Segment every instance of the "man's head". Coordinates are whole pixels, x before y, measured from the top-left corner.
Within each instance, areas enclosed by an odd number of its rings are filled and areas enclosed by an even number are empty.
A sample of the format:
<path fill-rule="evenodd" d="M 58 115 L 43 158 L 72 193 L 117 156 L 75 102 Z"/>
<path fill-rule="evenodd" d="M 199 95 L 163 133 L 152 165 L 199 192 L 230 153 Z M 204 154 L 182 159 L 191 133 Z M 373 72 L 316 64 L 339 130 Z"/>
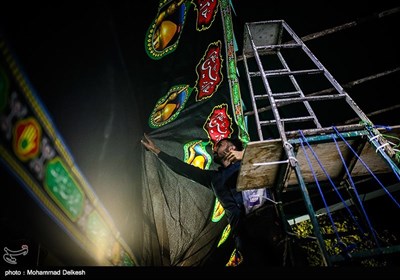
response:
<path fill-rule="evenodd" d="M 243 149 L 243 145 L 241 141 L 239 139 L 235 138 L 224 138 L 219 141 L 215 144 L 213 153 L 214 155 L 214 162 L 215 162 L 221 165 L 225 166 L 224 162 L 224 158 L 231 150 L 242 151 Z"/>

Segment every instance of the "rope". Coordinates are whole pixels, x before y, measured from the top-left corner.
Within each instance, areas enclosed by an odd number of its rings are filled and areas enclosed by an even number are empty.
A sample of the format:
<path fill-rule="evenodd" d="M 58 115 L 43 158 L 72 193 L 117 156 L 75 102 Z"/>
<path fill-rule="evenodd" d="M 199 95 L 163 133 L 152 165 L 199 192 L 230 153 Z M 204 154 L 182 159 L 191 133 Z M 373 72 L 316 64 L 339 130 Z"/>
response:
<path fill-rule="evenodd" d="M 366 126 L 366 127 L 370 134 L 371 134 L 375 136 L 369 137 L 370 142 L 377 146 L 376 153 L 379 151 L 382 156 L 386 159 L 386 153 L 381 149 L 391 144 L 393 145 L 395 144 L 389 141 L 387 143 L 380 145 L 380 142 L 376 139 L 379 137 L 384 137 L 382 136 L 384 135 L 380 134 L 374 135 L 371 130 L 371 126 Z M 393 172 L 399 181 L 400 181 L 400 177 L 398 169 L 394 164 L 390 159 L 386 160 L 391 168 Z M 394 149 L 395 153 L 394 155 L 396 160 L 400 163 L 400 153 L 396 150 L 398 149 Z M 390 127 L 386 127 L 387 131 L 388 130 L 392 129 Z M 400 145 L 396 145 L 393 147 L 397 147 Z M 397 139 L 399 138 L 395 137 L 393 138 Z"/>
<path fill-rule="evenodd" d="M 390 145 L 390 143 L 388 142 L 386 143 L 381 145 L 377 147 L 375 152 L 378 153 L 378 151 L 379 151 L 386 146 Z"/>
<path fill-rule="evenodd" d="M 358 227 L 364 237 L 364 231 L 355 218 L 352 212 L 338 190 L 336 186 L 323 166 L 315 152 L 309 144 L 302 131 L 299 131 L 305 142 L 308 146 L 311 152 L 313 153 L 314 157 L 330 182 L 349 214 L 352 219 Z M 349 252 L 357 246 L 356 244 L 351 244 L 347 247 L 342 241 L 337 233 L 337 229 L 333 222 L 331 215 L 327 207 L 327 212 L 330 219 L 336 235 L 338 236 L 338 242 L 337 246 L 341 249 L 345 257 L 350 258 Z M 314 171 L 310 162 L 308 156 L 305 151 L 304 146 L 301 139 L 301 144 L 307 160 L 316 182 L 319 189 L 319 184 Z M 343 161 L 342 153 L 340 153 L 340 149 L 338 149 L 338 152 Z M 375 236 L 374 237 L 377 243 L 377 240 Z M 378 243 L 377 244 L 379 247 Z"/>
<path fill-rule="evenodd" d="M 382 134 L 383 137 L 388 138 L 394 139 L 398 141 L 398 144 L 396 144 L 390 141 L 387 141 L 394 147 L 392 147 L 395 152 L 395 158 L 400 164 L 400 150 L 396 148 L 400 148 L 400 138 L 399 138 L 395 136 L 384 134 Z M 371 139 L 374 138 L 373 136 Z"/>
<path fill-rule="evenodd" d="M 349 144 L 339 132 L 336 128 L 337 127 L 333 127 L 333 128 L 336 133 L 349 148 L 357 158 L 367 170 L 373 177 L 388 195 L 394 202 L 397 206 L 399 208 L 400 208 L 400 204 L 397 201 L 384 186 L 382 183 L 371 170 L 366 164 L 360 157 L 357 153 Z"/>
<path fill-rule="evenodd" d="M 306 140 L 306 142 L 311 151 L 316 159 L 321 168 L 333 187 L 333 188 L 347 210 L 355 223 L 358 224 L 351 210 L 348 206 L 344 198 L 343 198 L 335 184 L 330 177 L 328 173 L 319 160 L 318 157 L 309 144 Z M 300 131 L 301 134 L 304 139 L 306 139 L 305 137 L 303 133 Z M 360 228 L 363 233 L 365 232 Z M 340 155 L 340 150 L 339 153 Z"/>
<path fill-rule="evenodd" d="M 378 134 L 368 139 L 371 141 L 376 139 L 381 136 Z"/>
<path fill-rule="evenodd" d="M 330 178 L 320 161 L 318 157 L 313 150 L 309 144 L 302 131 L 299 131 L 303 139 L 300 139 L 299 140 L 308 163 L 319 191 L 327 212 L 327 214 L 331 222 L 335 234 L 337 238 L 338 243 L 334 245 L 340 249 L 342 254 L 348 259 L 350 259 L 350 254 L 351 250 L 355 248 L 357 244 L 351 244 L 348 246 L 344 243 L 339 235 L 337 228 L 334 222 L 330 211 L 326 201 L 324 197 L 323 193 L 310 160 L 306 151 L 303 142 L 304 138 L 305 142 L 317 161 L 327 177 L 333 186 L 336 192 L 339 196 L 346 207 L 350 212 L 351 217 L 355 220 L 353 215 L 338 191 L 335 185 Z"/>
<path fill-rule="evenodd" d="M 356 197 L 359 203 L 363 213 L 365 217 L 369 228 L 378 247 L 379 247 L 379 243 L 375 234 L 375 232 L 369 219 L 360 197 L 350 172 L 344 159 L 334 135 L 332 135 L 332 137 L 334 141 L 339 155 L 341 159 L 347 175 L 351 185 L 356 195 Z M 364 232 L 357 222 L 358 221 L 354 220 L 361 230 L 364 235 Z"/>
<path fill-rule="evenodd" d="M 386 130 L 392 130 L 392 127 L 387 125 L 381 125 L 377 124 L 372 126 L 374 128 L 382 128 Z"/>
<path fill-rule="evenodd" d="M 309 166 L 312 173 L 317 186 L 323 202 L 329 218 L 331 222 L 334 229 L 334 232 L 337 237 L 338 241 L 341 242 L 341 237 L 339 236 L 337 228 L 334 222 L 330 211 L 328 206 L 321 188 L 318 180 L 316 176 L 315 171 L 312 166 L 311 162 L 303 144 L 303 140 L 304 139 L 306 144 L 308 145 L 309 149 L 313 152 L 302 132 L 301 130 L 300 133 L 302 135 L 303 139 L 300 138 L 300 142 L 302 149 L 304 153 Z M 314 154 L 314 156 L 319 163 L 319 160 Z"/>
<path fill-rule="evenodd" d="M 376 140 L 377 138 L 385 136 L 386 137 L 390 137 L 399 140 L 398 138 L 393 136 L 381 134 L 376 134 L 376 135 L 370 130 L 373 128 L 383 128 L 387 130 L 392 130 L 392 127 L 385 125 L 374 125 L 371 123 L 365 121 L 361 121 L 360 124 L 364 124 L 369 133 L 374 136 L 369 137 L 370 142 L 371 142 L 376 146 L 377 146 L 376 152 L 380 152 L 383 157 L 385 158 L 392 170 L 395 175 L 398 179 L 400 182 L 400 174 L 399 176 L 400 171 L 398 169 L 391 160 L 387 160 L 387 156 L 385 152 L 381 150 L 383 149 L 382 148 L 388 145 L 387 143 L 380 145 L 380 143 Z M 396 160 L 400 163 L 400 153 L 396 149 L 394 156 Z M 396 148 L 400 145 L 400 142 L 399 144 L 394 146 Z M 394 145 L 393 143 L 390 144 Z"/>
<path fill-rule="evenodd" d="M 399 139 L 398 137 L 386 134 L 380 134 L 386 138 L 390 138 L 395 139 L 398 141 L 399 141 L 399 144 L 395 145 L 395 144 L 391 142 L 394 146 L 395 147 L 396 147 L 400 146 L 400 137 Z M 374 138 L 373 136 L 371 139 Z"/>

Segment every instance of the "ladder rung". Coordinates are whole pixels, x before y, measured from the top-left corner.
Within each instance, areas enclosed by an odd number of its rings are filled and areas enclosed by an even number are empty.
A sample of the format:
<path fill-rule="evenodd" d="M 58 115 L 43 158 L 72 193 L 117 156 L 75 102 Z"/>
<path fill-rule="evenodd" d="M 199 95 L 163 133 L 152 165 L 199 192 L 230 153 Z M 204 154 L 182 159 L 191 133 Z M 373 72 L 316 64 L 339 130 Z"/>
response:
<path fill-rule="evenodd" d="M 267 77 L 271 77 L 288 76 L 292 75 L 317 74 L 321 73 L 325 70 L 316 69 L 302 70 L 289 71 L 286 69 L 275 69 L 277 70 L 272 70 L 264 71 L 264 75 Z M 257 77 L 261 76 L 260 72 L 249 72 L 249 76 L 252 77 Z"/>
<path fill-rule="evenodd" d="M 276 93 L 272 93 L 272 97 L 277 98 L 282 98 L 295 96 L 299 96 L 301 92 L 300 91 L 296 91 L 294 92 L 288 92 Z M 254 95 L 254 96 L 256 100 L 267 99 L 269 95 L 267 94 L 263 94 L 261 95 Z"/>
<path fill-rule="evenodd" d="M 318 74 L 323 72 L 323 70 L 317 69 L 310 69 L 308 70 L 304 70 L 286 71 L 266 71 L 264 72 L 266 77 L 287 76 L 292 75 L 311 74 Z"/>
<path fill-rule="evenodd" d="M 349 125 L 337 126 L 336 128 L 340 133 L 354 132 L 360 135 L 359 133 L 363 133 L 359 131 L 365 131 L 365 124 L 351 124 L 353 125 Z M 334 133 L 334 129 L 331 127 L 326 127 L 322 128 L 306 129 L 301 132 L 306 136 L 313 136 L 325 134 L 323 135 Z M 301 136 L 299 132 L 297 130 L 295 131 L 289 131 L 285 132 L 286 136 L 289 138 L 296 138 Z"/>
<path fill-rule="evenodd" d="M 276 99 L 275 102 L 280 105 L 288 104 L 292 103 L 310 101 L 330 100 L 341 99 L 346 97 L 346 95 L 344 94 L 335 94 L 337 95 L 332 95 L 316 96 L 300 97 L 294 98 L 280 99 Z"/>
<path fill-rule="evenodd" d="M 280 44 L 274 45 L 262 46 L 258 46 L 257 45 L 256 50 L 260 51 L 267 50 L 271 50 L 283 48 L 297 48 L 303 46 L 300 44 L 292 44 L 288 43 L 290 44 Z"/>
<path fill-rule="evenodd" d="M 305 116 L 305 117 L 287 118 L 281 119 L 281 121 L 286 123 L 303 122 L 313 120 L 314 120 L 314 117 L 310 116 Z M 260 125 L 266 126 L 267 125 L 271 125 L 276 123 L 276 120 L 269 120 L 265 121 L 260 121 Z"/>
<path fill-rule="evenodd" d="M 274 73 L 286 73 L 290 72 L 286 69 L 275 69 L 273 70 L 268 70 L 263 72 L 267 74 Z M 250 77 L 259 77 L 261 76 L 260 72 L 249 72 Z"/>
<path fill-rule="evenodd" d="M 269 95 L 267 94 L 263 94 L 261 95 L 254 95 L 254 98 L 257 100 L 267 99 Z"/>
<path fill-rule="evenodd" d="M 302 93 L 299 91 L 296 91 L 292 92 L 287 92 L 277 93 L 273 93 L 272 96 L 276 98 L 283 98 L 287 97 L 296 96 L 300 95 Z"/>

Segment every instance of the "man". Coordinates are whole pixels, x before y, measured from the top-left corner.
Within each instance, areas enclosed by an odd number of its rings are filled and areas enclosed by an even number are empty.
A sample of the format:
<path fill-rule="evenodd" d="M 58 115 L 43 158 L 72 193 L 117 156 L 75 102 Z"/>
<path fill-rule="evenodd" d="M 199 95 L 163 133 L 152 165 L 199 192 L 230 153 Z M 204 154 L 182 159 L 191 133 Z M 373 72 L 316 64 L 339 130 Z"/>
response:
<path fill-rule="evenodd" d="M 240 167 L 240 161 L 242 160 L 244 152 L 242 144 L 240 140 L 227 138 L 221 140 L 214 146 L 214 162 L 222 165 L 216 170 L 204 170 L 186 163 L 175 157 L 171 156 L 160 150 L 145 133 L 141 142 L 146 148 L 155 154 L 171 168 L 175 172 L 192 180 L 197 182 L 206 187 L 212 189 L 214 193 L 224 208 L 228 219 L 235 242 L 236 250 L 236 254 L 234 264 L 240 264 L 243 259 L 243 264 L 260 264 L 265 260 L 264 255 L 269 254 L 273 249 L 268 245 L 268 249 L 260 243 L 256 244 L 248 234 L 246 230 L 246 217 L 243 202 L 242 193 L 236 190 L 236 185 Z M 276 230 L 276 225 L 271 226 L 270 219 L 265 222 L 263 218 L 264 227 L 267 231 Z M 263 235 L 263 231 L 257 234 Z M 271 243 L 269 239 L 266 243 Z M 273 261 L 277 261 L 275 256 Z M 262 265 L 269 265 L 264 263 Z"/>

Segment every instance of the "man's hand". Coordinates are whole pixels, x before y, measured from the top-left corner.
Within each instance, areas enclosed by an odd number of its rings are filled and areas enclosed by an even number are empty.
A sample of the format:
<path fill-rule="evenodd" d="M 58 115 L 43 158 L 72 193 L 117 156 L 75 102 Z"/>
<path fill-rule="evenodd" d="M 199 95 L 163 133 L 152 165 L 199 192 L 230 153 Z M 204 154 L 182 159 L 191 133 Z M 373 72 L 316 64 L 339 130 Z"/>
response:
<path fill-rule="evenodd" d="M 144 134 L 144 138 L 141 141 L 141 142 L 145 148 L 149 150 L 157 155 L 159 154 L 161 150 L 157 147 L 154 143 L 147 135 L 148 134 Z"/>
<path fill-rule="evenodd" d="M 232 150 L 230 152 L 226 154 L 223 160 L 224 160 L 230 164 L 234 163 L 238 161 L 242 160 L 244 151 L 240 151 Z"/>

